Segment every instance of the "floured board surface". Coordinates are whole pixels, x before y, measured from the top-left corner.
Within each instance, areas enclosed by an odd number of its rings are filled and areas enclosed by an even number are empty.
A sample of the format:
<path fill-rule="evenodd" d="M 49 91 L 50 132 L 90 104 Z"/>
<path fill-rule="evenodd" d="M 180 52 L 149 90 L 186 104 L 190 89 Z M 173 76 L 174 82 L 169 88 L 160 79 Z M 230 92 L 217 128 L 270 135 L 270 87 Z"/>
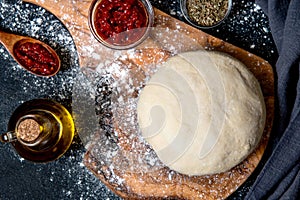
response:
<path fill-rule="evenodd" d="M 129 160 L 128 152 L 145 153 L 146 149 L 139 146 L 133 148 L 132 143 L 136 143 L 136 136 L 130 137 L 130 131 L 118 126 L 117 122 L 113 124 L 114 131 L 118 133 L 118 138 L 112 142 L 115 152 L 100 147 L 101 141 L 101 132 L 97 133 L 84 158 L 85 165 L 102 181 L 112 190 L 123 198 L 136 199 L 152 198 L 157 199 L 167 198 L 190 199 L 224 199 L 237 189 L 251 174 L 259 163 L 267 144 L 272 125 L 274 113 L 274 79 L 272 67 L 264 60 L 246 51 L 207 34 L 169 16 L 155 8 L 155 24 L 148 39 L 135 50 L 125 51 L 117 51 L 109 49 L 101 45 L 93 38 L 88 25 L 88 11 L 92 0 L 25 0 L 43 7 L 58 17 L 66 26 L 72 35 L 77 48 L 81 66 L 99 70 L 113 65 L 109 63 L 117 63 L 121 71 L 124 70 L 137 80 L 145 80 L 148 75 L 155 71 L 153 63 L 162 63 L 170 56 L 182 52 L 203 49 L 220 51 L 226 53 L 243 62 L 259 81 L 265 98 L 267 114 L 267 121 L 262 140 L 256 150 L 238 166 L 227 172 L 213 175 L 188 177 L 177 173 L 162 166 L 152 169 L 140 167 L 138 162 L 134 160 Z M 124 93 L 124 97 L 135 98 L 136 92 Z M 110 153 L 118 153 L 107 160 L 105 156 Z M 128 163 L 137 167 L 124 169 Z M 133 87 L 141 87 L 132 82 Z M 124 113 L 120 112 L 120 115 L 127 114 L 125 108 Z M 118 79 L 118 73 L 113 78 Z M 121 157 L 125 159 L 116 159 Z"/>
<path fill-rule="evenodd" d="M 144 84 L 138 84 L 149 74 L 153 74 L 151 67 L 156 66 L 153 61 L 159 63 L 164 61 L 171 56 L 167 51 L 155 48 L 146 48 L 137 50 L 114 61 L 110 66 L 119 70 L 111 70 L 112 75 L 107 80 L 103 81 L 97 77 L 93 79 L 116 85 L 116 88 L 112 87 L 111 90 L 103 91 L 95 95 L 96 99 L 102 99 L 104 95 L 114 90 L 120 91 L 117 96 L 111 96 L 112 107 L 109 112 L 113 116 L 113 120 L 109 123 L 105 123 L 106 120 L 99 120 L 102 126 L 94 136 L 94 139 L 86 153 L 84 161 L 86 166 L 112 190 L 125 199 L 162 199 L 166 198 L 175 199 L 224 199 L 237 189 L 251 174 L 258 164 L 262 156 L 266 146 L 272 126 L 274 107 L 274 97 L 270 94 L 273 90 L 268 81 L 272 81 L 272 74 L 266 74 L 262 71 L 257 69 L 256 64 L 247 66 L 254 74 L 261 84 L 263 89 L 267 112 L 267 120 L 262 139 L 258 147 L 250 156 L 237 166 L 226 172 L 218 174 L 202 176 L 188 176 L 180 174 L 164 166 L 159 160 L 151 148 L 141 137 L 137 123 L 136 108 L 139 92 L 142 88 Z M 101 114 L 101 105 L 97 105 L 96 108 Z M 122 74 L 122 82 L 118 79 Z M 130 89 L 126 89 L 127 85 L 131 85 Z M 146 59 L 151 55 L 151 60 Z M 111 130 L 106 127 L 111 126 Z"/>

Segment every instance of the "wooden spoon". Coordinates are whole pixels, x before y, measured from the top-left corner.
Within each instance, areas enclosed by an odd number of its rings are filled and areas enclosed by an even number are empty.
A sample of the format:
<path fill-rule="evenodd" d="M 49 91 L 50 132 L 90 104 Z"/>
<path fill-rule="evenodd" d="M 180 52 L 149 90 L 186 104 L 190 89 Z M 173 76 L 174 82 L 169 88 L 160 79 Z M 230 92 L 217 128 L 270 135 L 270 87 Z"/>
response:
<path fill-rule="evenodd" d="M 38 40 L 28 37 L 0 31 L 0 41 L 9 52 L 16 61 L 25 69 L 34 74 L 38 76 L 45 76 L 47 77 L 55 75 L 59 71 L 61 64 L 60 58 L 54 50 L 48 45 Z"/>

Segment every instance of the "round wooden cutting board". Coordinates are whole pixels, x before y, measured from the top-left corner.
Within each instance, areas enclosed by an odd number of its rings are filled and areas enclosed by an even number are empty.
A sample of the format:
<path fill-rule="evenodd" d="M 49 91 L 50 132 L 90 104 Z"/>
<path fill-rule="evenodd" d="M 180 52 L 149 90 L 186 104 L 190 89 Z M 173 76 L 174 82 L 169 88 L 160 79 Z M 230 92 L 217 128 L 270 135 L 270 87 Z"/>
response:
<path fill-rule="evenodd" d="M 253 73 L 260 83 L 263 92 L 266 105 L 267 115 L 266 124 L 263 137 L 259 145 L 253 153 L 240 164 L 229 171 L 224 173 L 205 176 L 196 176 L 192 177 L 182 176 L 175 174 L 175 178 L 170 181 L 163 179 L 165 182 L 155 182 L 155 176 L 162 176 L 170 170 L 166 169 L 149 174 L 145 173 L 141 174 L 135 173 L 122 174 L 122 171 L 114 173 L 123 180 L 121 185 L 109 181 L 109 175 L 104 173 L 102 169 L 110 167 L 99 163 L 94 150 L 95 146 L 90 146 L 85 156 L 84 161 L 85 165 L 102 181 L 112 190 L 123 198 L 136 199 L 152 198 L 157 199 L 161 199 L 166 197 L 173 198 L 176 190 L 177 198 L 186 199 L 225 199 L 247 180 L 257 166 L 261 159 L 266 147 L 272 127 L 274 112 L 274 76 L 272 67 L 267 61 L 242 49 L 232 45 L 192 27 L 180 21 L 175 19 L 159 10 L 154 8 L 155 12 L 155 21 L 153 31 L 147 40 L 137 48 L 143 50 L 150 46 L 155 49 L 165 49 L 170 50 L 174 54 L 181 52 L 202 49 L 221 51 L 230 55 L 244 63 L 249 70 Z M 93 69 L 98 67 L 107 60 L 113 60 L 116 56 L 123 54 L 117 51 L 109 49 L 103 46 L 93 37 L 88 25 L 88 11 L 92 0 L 24 0 L 24 2 L 32 3 L 45 8 L 59 18 L 69 30 L 75 42 L 77 49 L 81 67 L 88 67 Z M 127 61 L 136 65 L 149 64 L 149 60 L 145 59 L 142 63 L 133 57 L 129 57 Z M 168 188 L 161 192 L 152 190 L 155 185 L 167 186 Z M 148 49 L 146 54 L 151 54 L 155 57 L 158 51 L 152 51 Z M 167 34 L 171 32 L 177 36 L 176 40 L 172 39 Z M 142 183 L 143 187 L 139 187 Z"/>

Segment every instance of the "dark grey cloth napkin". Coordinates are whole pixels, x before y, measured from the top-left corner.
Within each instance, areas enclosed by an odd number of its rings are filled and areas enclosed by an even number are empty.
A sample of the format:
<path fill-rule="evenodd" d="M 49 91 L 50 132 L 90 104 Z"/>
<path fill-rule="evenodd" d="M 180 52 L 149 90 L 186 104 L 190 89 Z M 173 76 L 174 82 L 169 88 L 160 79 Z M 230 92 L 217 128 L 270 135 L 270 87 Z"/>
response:
<path fill-rule="evenodd" d="M 275 118 L 274 127 L 267 150 L 268 159 L 258 176 L 249 193 L 247 194 L 246 199 L 295 199 L 300 200 L 300 83 L 299 79 L 300 59 L 300 0 L 257 0 L 257 4 L 261 6 L 269 18 L 271 31 L 278 50 L 279 56 L 275 67 L 277 84 L 276 82 L 277 100 L 277 109 Z"/>

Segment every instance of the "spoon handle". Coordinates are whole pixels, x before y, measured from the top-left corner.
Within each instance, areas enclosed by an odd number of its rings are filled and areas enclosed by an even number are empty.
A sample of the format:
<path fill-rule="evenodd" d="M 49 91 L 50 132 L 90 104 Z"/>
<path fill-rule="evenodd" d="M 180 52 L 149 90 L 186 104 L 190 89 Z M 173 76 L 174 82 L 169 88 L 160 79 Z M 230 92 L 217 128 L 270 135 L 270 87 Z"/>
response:
<path fill-rule="evenodd" d="M 0 43 L 4 45 L 8 51 L 13 52 L 13 48 L 15 44 L 15 43 L 21 39 L 26 38 L 25 36 L 22 36 L 9 33 L 5 32 L 0 30 Z"/>

